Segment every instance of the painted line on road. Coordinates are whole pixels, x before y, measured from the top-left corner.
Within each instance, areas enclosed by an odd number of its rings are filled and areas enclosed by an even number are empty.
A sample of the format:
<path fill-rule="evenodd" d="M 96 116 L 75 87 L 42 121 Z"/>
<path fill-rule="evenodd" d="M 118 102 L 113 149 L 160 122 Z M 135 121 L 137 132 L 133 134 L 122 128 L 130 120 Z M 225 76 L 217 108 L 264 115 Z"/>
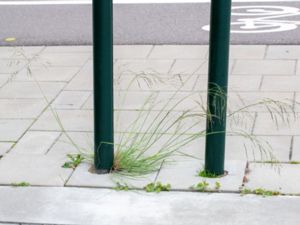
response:
<path fill-rule="evenodd" d="M 92 4 L 92 0 L 49 0 L 39 1 L 32 0 L 30 1 L 0 1 L 0 5 L 5 6 L 5 5 L 9 6 L 18 5 L 88 5 Z M 113 0 L 114 4 L 150 4 L 175 3 L 208 3 L 212 0 Z M 300 0 L 233 0 L 233 2 L 243 2 L 247 3 L 252 2 L 300 2 Z"/>
<path fill-rule="evenodd" d="M 139 4 L 145 4 L 154 3 L 158 4 L 163 3 L 209 3 L 212 1 L 210 0 L 114 0 L 114 3 L 119 4 L 126 4 L 130 3 Z M 244 3 L 251 2 L 300 2 L 300 0 L 231 0 L 234 2 L 246 2 Z"/>
<path fill-rule="evenodd" d="M 47 1 L 0 1 L 0 5 L 5 6 L 5 5 L 9 6 L 18 5 L 88 5 L 92 4 L 92 1 L 88 0 L 73 0 L 67 1 L 69 0 L 65 0 L 59 1 L 61 0 L 53 1 L 49 1 L 45 0 Z"/>

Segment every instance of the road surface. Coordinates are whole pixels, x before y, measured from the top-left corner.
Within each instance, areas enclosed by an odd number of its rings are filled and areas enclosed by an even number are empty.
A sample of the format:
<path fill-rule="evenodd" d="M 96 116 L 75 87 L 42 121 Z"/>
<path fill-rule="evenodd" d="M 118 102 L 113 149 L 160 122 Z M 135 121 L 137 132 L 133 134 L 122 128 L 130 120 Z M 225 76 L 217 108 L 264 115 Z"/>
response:
<path fill-rule="evenodd" d="M 208 44 L 209 16 L 210 4 L 208 0 L 115 0 L 114 9 L 114 44 Z M 0 45 L 85 45 L 92 44 L 92 8 L 90 0 L 33 0 L 29 1 L 13 0 L 0 1 Z M 300 44 L 300 1 L 296 0 L 277 1 L 271 0 L 237 0 L 233 2 L 232 19 L 232 30 L 231 43 L 236 44 Z M 11 37 L 16 38 L 15 42 L 8 43 L 4 40 Z"/>

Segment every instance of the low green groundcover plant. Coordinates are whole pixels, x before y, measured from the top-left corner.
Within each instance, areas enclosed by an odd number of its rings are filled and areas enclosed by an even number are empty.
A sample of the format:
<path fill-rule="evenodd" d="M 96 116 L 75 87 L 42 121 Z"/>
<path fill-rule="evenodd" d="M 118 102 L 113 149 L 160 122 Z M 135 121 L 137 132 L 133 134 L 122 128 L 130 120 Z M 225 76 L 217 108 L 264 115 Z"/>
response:
<path fill-rule="evenodd" d="M 242 189 L 241 193 L 242 195 L 253 194 L 263 196 L 263 197 L 274 196 L 282 195 L 283 194 L 278 191 L 267 190 L 262 188 L 255 189 L 253 190 L 245 188 L 246 189 Z"/>
<path fill-rule="evenodd" d="M 150 183 L 144 187 L 144 190 L 147 192 L 154 192 L 159 193 L 163 191 L 170 191 L 171 189 L 171 185 L 169 184 L 165 184 L 165 185 L 160 182 L 153 182 L 155 183 Z"/>
<path fill-rule="evenodd" d="M 218 181 L 216 181 L 214 187 L 212 188 L 208 187 L 211 185 L 205 180 L 204 180 L 200 182 L 195 185 L 194 185 L 189 189 L 195 190 L 193 191 L 204 192 L 219 192 L 221 188 L 221 183 Z"/>
<path fill-rule="evenodd" d="M 70 168 L 74 169 L 85 159 L 83 155 L 81 154 L 67 154 L 67 158 L 68 157 L 70 161 L 64 163 L 63 168 Z"/>
<path fill-rule="evenodd" d="M 21 182 L 17 183 L 12 183 L 11 185 L 14 187 L 27 187 L 31 186 L 31 184 L 27 182 Z"/>

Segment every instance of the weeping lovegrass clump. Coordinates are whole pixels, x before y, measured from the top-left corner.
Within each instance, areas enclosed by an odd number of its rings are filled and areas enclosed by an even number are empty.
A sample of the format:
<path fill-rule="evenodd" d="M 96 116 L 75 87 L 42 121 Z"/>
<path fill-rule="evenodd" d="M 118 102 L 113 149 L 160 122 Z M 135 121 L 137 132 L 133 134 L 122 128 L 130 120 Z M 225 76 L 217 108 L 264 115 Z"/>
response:
<path fill-rule="evenodd" d="M 215 103 L 220 112 L 213 115 L 207 110 L 205 101 L 201 101 L 200 98 L 194 101 L 197 105 L 183 110 L 178 107 L 185 102 L 190 100 L 191 95 L 196 93 L 179 96 L 184 86 L 196 72 L 189 76 L 184 80 L 180 75 L 176 75 L 179 79 L 179 87 L 171 95 L 167 101 L 163 101 L 159 99 L 159 92 L 152 93 L 142 104 L 141 108 L 134 111 L 135 115 L 133 120 L 126 128 L 114 136 L 118 136 L 114 143 L 104 143 L 107 144 L 114 144 L 115 154 L 113 165 L 110 172 L 120 175 L 129 177 L 144 176 L 158 171 L 161 167 L 163 163 L 170 163 L 174 161 L 174 156 L 189 157 L 198 158 L 195 156 L 187 153 L 183 150 L 185 146 L 200 138 L 204 138 L 207 135 L 213 135 L 214 133 L 206 134 L 205 121 L 211 122 L 213 117 L 219 117 L 225 109 L 225 105 L 227 97 L 223 90 L 215 85 L 215 89 L 208 91 L 213 92 L 216 99 Z M 249 126 L 248 119 L 253 120 L 251 109 L 257 107 L 264 107 L 270 116 L 270 119 L 278 126 L 282 123 L 288 124 L 297 117 L 294 108 L 294 103 L 290 100 L 281 101 L 270 99 L 262 99 L 257 102 L 243 105 L 237 109 L 233 110 L 228 109 L 227 114 L 227 119 L 232 130 L 227 131 L 227 135 L 240 136 L 250 143 L 250 147 L 245 145 L 245 151 L 248 159 L 251 153 L 255 162 L 259 153 L 259 159 L 265 161 L 278 162 L 273 153 L 271 144 L 243 128 Z M 68 143 L 76 149 L 78 153 L 82 155 L 86 161 L 93 163 L 93 147 L 91 143 L 90 148 L 84 148 L 78 145 L 68 133 L 65 129 L 58 113 L 52 108 L 51 103 L 45 95 L 39 83 L 30 69 L 30 64 L 31 60 L 28 60 L 28 73 L 38 85 L 48 105 L 50 111 L 53 115 L 62 132 L 67 137 Z M 145 84 L 150 87 L 159 83 L 165 82 L 156 72 L 136 74 L 128 84 L 127 92 L 133 84 L 143 85 L 141 83 Z M 116 111 L 116 117 L 117 131 L 120 121 L 121 111 Z M 127 95 L 125 89 L 125 94 L 121 96 L 124 102 Z M 224 118 L 219 118 L 221 122 Z"/>
<path fill-rule="evenodd" d="M 200 130 L 200 122 L 205 118 L 203 114 L 196 113 L 191 110 L 186 110 L 182 112 L 174 112 L 175 109 L 185 98 L 179 100 L 167 110 L 168 102 L 158 111 L 154 112 L 149 109 L 143 109 L 139 111 L 137 117 L 125 132 L 120 134 L 120 138 L 115 147 L 116 151 L 113 170 L 124 175 L 144 175 L 158 171 L 162 165 L 163 162 L 167 162 L 172 156 L 180 151 L 180 149 L 200 137 L 205 136 L 205 132 L 196 132 L 192 130 L 198 127 Z M 190 124 L 189 125 L 190 120 L 195 121 Z"/>

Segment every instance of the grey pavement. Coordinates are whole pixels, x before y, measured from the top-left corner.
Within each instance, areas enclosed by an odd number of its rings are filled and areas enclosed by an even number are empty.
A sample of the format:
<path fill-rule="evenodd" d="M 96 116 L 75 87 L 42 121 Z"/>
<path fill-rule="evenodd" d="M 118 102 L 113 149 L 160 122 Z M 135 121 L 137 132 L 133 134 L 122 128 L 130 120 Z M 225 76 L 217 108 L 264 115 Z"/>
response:
<path fill-rule="evenodd" d="M 93 151 L 93 106 L 92 46 L 25 47 L 21 48 L 0 47 L 0 63 L 4 65 L 0 70 L 0 156 L 0 219 L 1 223 L 54 224 L 66 225 L 79 224 L 198 224 L 203 221 L 207 224 L 254 224 L 261 225 L 271 218 L 273 224 L 299 224 L 298 210 L 300 190 L 299 164 L 300 158 L 299 88 L 300 62 L 299 47 L 287 45 L 235 45 L 231 47 L 229 85 L 229 113 L 262 100 L 269 99 L 284 102 L 290 106 L 282 115 L 289 119 L 290 123 L 270 116 L 269 109 L 260 105 L 239 111 L 234 118 L 228 118 L 228 133 L 226 147 L 226 169 L 229 175 L 219 178 L 202 178 L 196 175 L 203 167 L 205 139 L 200 137 L 180 150 L 195 157 L 172 156 L 173 163 L 163 163 L 160 170 L 143 178 L 131 179 L 113 174 L 98 175 L 91 172 L 92 165 L 89 161 L 82 163 L 75 169 L 61 167 L 68 160 L 67 153 L 79 153 L 75 146 L 71 144 L 66 134 L 89 153 Z M 154 96 L 148 120 L 144 121 L 144 126 L 151 124 L 157 112 L 163 109 L 167 112 L 171 107 L 162 108 L 167 101 L 172 105 L 175 97 L 184 100 L 174 108 L 170 118 L 174 118 L 187 109 L 197 113 L 202 112 L 199 103 L 205 106 L 206 101 L 208 45 L 115 45 L 114 49 L 115 57 L 114 63 L 115 121 L 115 141 L 119 142 L 122 134 L 130 132 L 129 126 L 138 116 L 146 100 Z M 171 193 L 147 194 L 142 190 L 149 182 L 171 183 Z M 251 190 L 262 189 L 275 192 L 281 192 L 282 196 L 263 198 L 259 196 L 239 196 L 245 188 Z M 249 139 L 245 138 L 245 133 L 272 147 L 271 152 L 279 163 L 271 164 L 272 155 L 259 151 L 259 146 Z M 215 192 L 208 194 L 194 192 L 190 187 L 204 181 L 209 184 L 208 191 Z M 170 129 L 149 151 L 153 154 L 175 131 Z M 189 130 L 190 135 L 205 129 L 205 118 L 199 118 L 194 128 Z M 117 192 L 113 190 L 118 182 L 135 190 L 128 192 Z M 29 183 L 31 187 L 9 187 L 22 182 Z M 196 121 L 192 119 L 185 121 L 183 128 L 188 127 Z M 58 126 L 57 115 L 65 130 Z M 216 182 L 221 184 L 221 188 L 215 189 Z M 178 141 L 186 136 L 180 134 Z M 55 117 L 50 106 L 56 111 Z"/>
<path fill-rule="evenodd" d="M 295 225 L 300 223 L 300 219 L 298 213 L 300 201 L 300 197 L 278 197 L 264 198 L 251 195 L 243 196 L 232 194 L 218 194 L 190 193 L 178 192 L 154 194 L 147 194 L 143 192 L 119 192 L 111 190 L 97 189 L 67 188 L 18 188 L 0 187 L 0 197 L 1 203 L 6 202 L 0 205 L 0 218 L 4 221 L 18 223 L 23 222 L 28 223 L 78 225 L 108 225 L 112 224 L 119 225 L 123 224 L 142 225 L 148 225 L 152 224 L 163 225 L 181 225 L 185 224 L 194 225 L 202 224 L 213 225 L 245 225 L 249 224 L 258 225 L 266 224 L 279 225 Z"/>
<path fill-rule="evenodd" d="M 171 3 L 169 4 L 114 4 L 114 44 L 208 44 L 209 32 L 202 28 L 209 23 L 209 19 L 210 3 L 183 3 L 177 4 Z M 81 4 L 54 5 L 19 5 L 15 6 L 7 5 L 1 5 L 0 12 L 0 45 L 90 45 L 92 42 L 92 9 L 91 5 Z M 299 44 L 300 28 L 299 30 L 300 18 L 300 1 L 288 1 L 246 2 L 234 2 L 232 13 L 232 34 L 231 38 L 232 44 Z M 5 42 L 5 39 L 10 37 L 17 38 L 14 42 Z M 246 26 L 247 23 L 251 25 Z"/>

